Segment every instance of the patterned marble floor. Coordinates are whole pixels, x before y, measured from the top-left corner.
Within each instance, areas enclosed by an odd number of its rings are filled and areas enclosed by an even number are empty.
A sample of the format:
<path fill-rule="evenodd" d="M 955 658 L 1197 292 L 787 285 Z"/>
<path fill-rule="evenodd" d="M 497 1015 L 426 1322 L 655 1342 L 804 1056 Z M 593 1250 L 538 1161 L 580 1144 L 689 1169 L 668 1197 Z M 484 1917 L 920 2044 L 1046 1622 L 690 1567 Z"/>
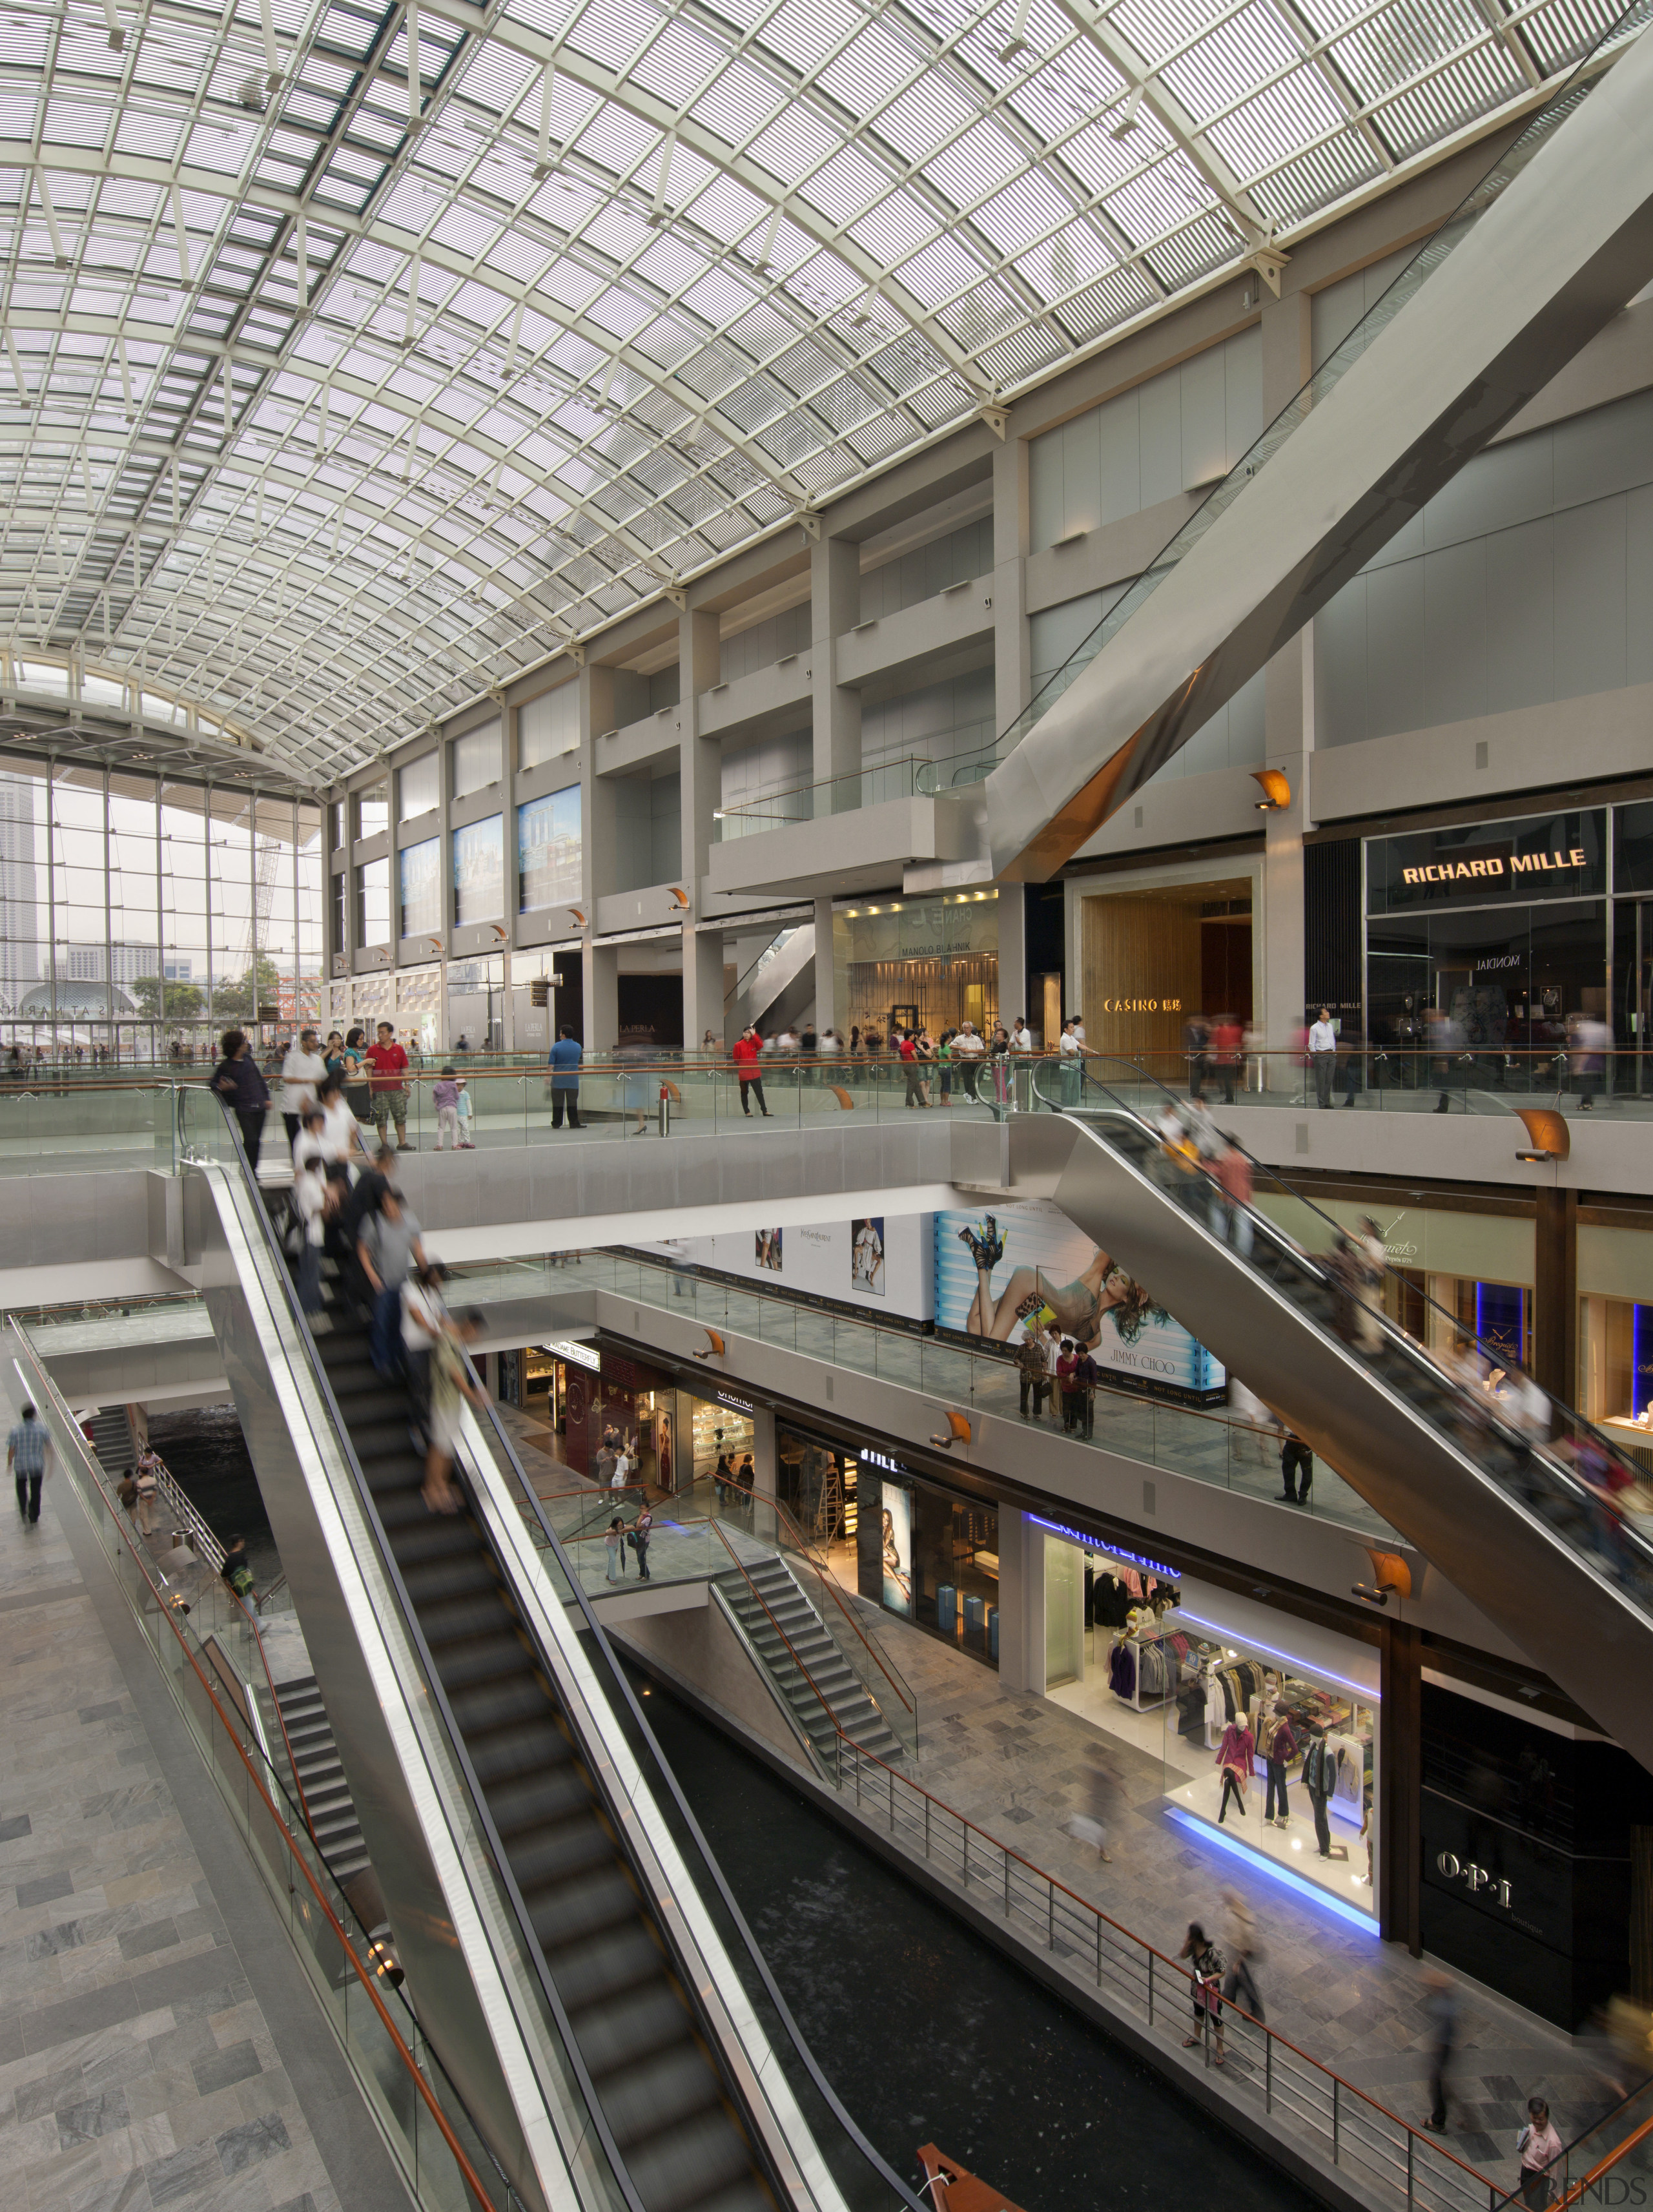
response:
<path fill-rule="evenodd" d="M 1005 1689 L 989 1668 L 856 1598 L 854 1601 L 919 1696 L 921 1784 L 936 1796 L 1172 1956 L 1194 1917 L 1216 1936 L 1224 1925 L 1223 1891 L 1240 1892 L 1255 1917 L 1265 1952 L 1258 1976 L 1271 2027 L 1417 2125 L 1426 2115 L 1428 2063 L 1420 1966 L 1399 1948 L 1360 1932 L 1165 1820 L 1161 1759 L 1042 1698 Z M 1591 2124 L 1607 2103 L 1593 2050 L 1460 1978 L 1461 2027 L 1448 2144 L 1485 2172 L 1510 2167 L 1528 2096 L 1548 2098 L 1565 2137 Z M 1074 1814 L 1103 1822 L 1109 1832 L 1109 1865 L 1062 1831 Z"/>
<path fill-rule="evenodd" d="M 0 1528 L 0 2203 L 24 2212 L 387 2212 L 408 2203 L 239 1839 L 84 1527 L 64 1528 L 80 1509 L 64 1479 L 53 1478 L 37 1526 L 23 1525 L 5 1484 Z"/>

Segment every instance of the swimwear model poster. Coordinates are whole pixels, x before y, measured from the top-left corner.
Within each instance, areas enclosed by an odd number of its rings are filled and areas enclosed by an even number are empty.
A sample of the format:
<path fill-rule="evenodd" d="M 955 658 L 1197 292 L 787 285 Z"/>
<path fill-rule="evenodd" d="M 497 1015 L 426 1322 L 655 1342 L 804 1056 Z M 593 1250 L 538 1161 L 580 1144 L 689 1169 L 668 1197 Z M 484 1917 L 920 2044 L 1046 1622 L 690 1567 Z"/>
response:
<path fill-rule="evenodd" d="M 882 1485 L 882 1522 L 883 1604 L 886 1609 L 911 1619 L 913 1606 L 911 1576 L 911 1493 L 905 1488 L 887 1481 Z"/>
<path fill-rule="evenodd" d="M 1091 1352 L 1098 1366 L 1152 1388 L 1204 1397 L 1222 1395 L 1225 1370 L 1109 1254 L 1080 1232 L 1053 1204 L 1036 1201 L 1008 1205 L 991 1213 L 939 1212 L 935 1217 L 935 1292 L 937 1328 L 1012 1346 L 1050 1327 Z"/>

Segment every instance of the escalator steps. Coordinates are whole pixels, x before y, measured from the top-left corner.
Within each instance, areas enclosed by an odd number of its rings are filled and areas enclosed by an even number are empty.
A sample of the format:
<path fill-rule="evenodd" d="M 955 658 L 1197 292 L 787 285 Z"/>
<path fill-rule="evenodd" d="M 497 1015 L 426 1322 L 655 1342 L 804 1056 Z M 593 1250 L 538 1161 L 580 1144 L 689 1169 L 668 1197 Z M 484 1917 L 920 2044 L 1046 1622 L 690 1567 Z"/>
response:
<path fill-rule="evenodd" d="M 410 1438 L 407 1395 L 374 1373 L 362 1327 L 341 1313 L 319 1347 L 390 1548 L 530 1920 L 632 2182 L 647 2212 L 774 2212 L 772 2196 L 754 2171 L 752 2150 L 726 2102 L 723 2086 L 645 1917 L 646 1911 L 530 1648 L 523 1641 L 485 1535 L 467 1514 L 443 1519 L 429 1515 L 420 1494 L 425 1468 Z"/>

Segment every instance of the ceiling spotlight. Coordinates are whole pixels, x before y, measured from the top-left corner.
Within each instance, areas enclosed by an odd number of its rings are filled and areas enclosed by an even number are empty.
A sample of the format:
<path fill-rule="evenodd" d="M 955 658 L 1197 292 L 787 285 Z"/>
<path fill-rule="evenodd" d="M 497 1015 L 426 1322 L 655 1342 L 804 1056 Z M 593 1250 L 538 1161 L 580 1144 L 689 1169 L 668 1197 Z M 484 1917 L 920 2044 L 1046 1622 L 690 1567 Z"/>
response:
<path fill-rule="evenodd" d="M 1139 127 L 1139 110 L 1143 94 L 1143 87 L 1136 86 L 1130 92 L 1119 119 L 1110 130 L 1109 135 L 1115 142 L 1122 142 L 1129 134 Z"/>

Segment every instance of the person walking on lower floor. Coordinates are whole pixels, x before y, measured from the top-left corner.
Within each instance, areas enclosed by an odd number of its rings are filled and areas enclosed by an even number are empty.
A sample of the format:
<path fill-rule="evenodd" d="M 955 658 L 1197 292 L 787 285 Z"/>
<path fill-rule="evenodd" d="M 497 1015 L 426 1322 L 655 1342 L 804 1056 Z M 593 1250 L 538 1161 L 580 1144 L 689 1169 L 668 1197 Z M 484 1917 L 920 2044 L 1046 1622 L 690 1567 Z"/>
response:
<path fill-rule="evenodd" d="M 623 1580 L 625 1536 L 624 1524 L 620 1516 L 614 1516 L 605 1534 L 606 1578 L 611 1584 Z"/>
<path fill-rule="evenodd" d="M 645 1500 L 631 1533 L 632 1546 L 636 1558 L 640 1580 L 646 1582 L 651 1579 L 647 1554 L 653 1530 L 653 1512 Z"/>
<path fill-rule="evenodd" d="M 1225 2061 L 1221 1986 L 1225 1963 L 1215 1945 L 1210 1942 L 1200 1923 L 1188 1924 L 1187 1939 L 1178 1956 L 1189 1961 L 1194 2031 L 1184 2038 L 1183 2048 L 1195 2047 L 1202 2041 L 1207 2020 L 1214 2029 L 1215 2060 L 1219 2065 Z"/>
<path fill-rule="evenodd" d="M 1528 2103 L 1528 2118 L 1517 2139 L 1521 2203 L 1538 2212 L 1557 2202 L 1559 2193 L 1551 2170 L 1562 2155 L 1563 2144 L 1553 2124 L 1546 2100 L 1534 2095 Z"/>
<path fill-rule="evenodd" d="M 568 1026 L 562 1026 L 549 1054 L 553 1128 L 562 1128 L 566 1114 L 567 1125 L 572 1131 L 580 1129 L 579 1104 L 580 1070 L 583 1057 L 582 1048 Z"/>
<path fill-rule="evenodd" d="M 1423 2124 L 1431 2132 L 1445 2133 L 1447 2126 L 1448 2080 L 1455 2047 L 1458 2021 L 1457 1990 L 1446 1974 L 1432 1970 L 1424 1976 L 1425 1993 L 1424 2006 L 1429 2035 L 1431 2112 Z"/>
<path fill-rule="evenodd" d="M 52 1444 L 49 1431 L 39 1419 L 33 1403 L 23 1405 L 19 1421 L 10 1430 L 8 1441 L 8 1465 L 15 1477 L 19 1512 L 27 1524 L 34 1524 L 39 1519 L 41 1490 Z"/>
<path fill-rule="evenodd" d="M 1074 1398 L 1076 1422 L 1079 1432 L 1087 1440 L 1093 1437 L 1096 1393 L 1099 1379 L 1099 1370 L 1089 1349 L 1081 1344 L 1077 1349 L 1070 1381 L 1070 1389 Z"/>
<path fill-rule="evenodd" d="M 1313 1455 L 1309 1445 L 1293 1431 L 1288 1431 L 1282 1443 L 1280 1455 L 1283 1484 L 1282 1502 L 1306 1504 L 1309 1501 L 1314 1471 Z"/>
<path fill-rule="evenodd" d="M 163 1464 L 154 1448 L 147 1445 L 136 1463 L 137 1519 L 139 1533 L 146 1538 L 154 1534 L 156 1511 L 160 1496 L 159 1478 Z"/>
<path fill-rule="evenodd" d="M 1229 1966 L 1221 1990 L 1225 2004 L 1237 2004 L 1261 2025 L 1266 2019 L 1264 2006 L 1255 1977 L 1255 1968 L 1262 1963 L 1262 1952 L 1257 1936 L 1255 1917 L 1248 1903 L 1237 1891 L 1229 1890 L 1222 1893 L 1226 1911 L 1225 1936 L 1228 1948 Z"/>

